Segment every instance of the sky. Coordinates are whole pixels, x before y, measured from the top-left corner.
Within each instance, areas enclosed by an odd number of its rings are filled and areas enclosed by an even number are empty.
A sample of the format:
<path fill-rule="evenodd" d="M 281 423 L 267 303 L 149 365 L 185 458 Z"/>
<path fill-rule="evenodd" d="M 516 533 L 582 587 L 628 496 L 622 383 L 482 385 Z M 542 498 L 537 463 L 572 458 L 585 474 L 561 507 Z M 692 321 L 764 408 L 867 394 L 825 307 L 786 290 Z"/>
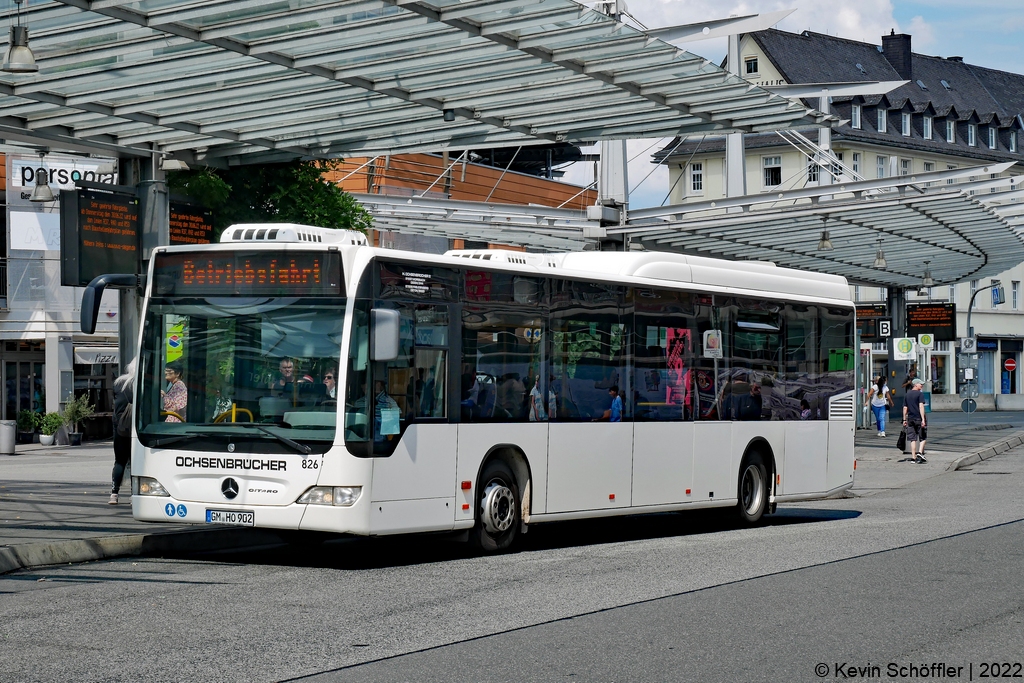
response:
<path fill-rule="evenodd" d="M 959 55 L 968 63 L 1024 74 L 1024 0 L 802 0 L 626 0 L 628 12 L 647 28 L 658 28 L 738 15 L 797 8 L 776 27 L 793 33 L 808 30 L 879 44 L 882 34 L 892 31 L 911 34 L 913 52 L 945 57 Z M 630 208 L 642 208 L 664 204 L 669 187 L 667 168 L 652 166 L 649 155 L 669 142 L 669 138 L 658 140 L 633 140 L 628 142 L 629 162 Z M 720 64 L 726 52 L 725 39 L 686 43 L 680 47 Z M 565 181 L 585 185 L 593 181 L 593 164 L 581 163 L 565 168 Z M 584 151 L 596 152 L 596 147 Z"/>

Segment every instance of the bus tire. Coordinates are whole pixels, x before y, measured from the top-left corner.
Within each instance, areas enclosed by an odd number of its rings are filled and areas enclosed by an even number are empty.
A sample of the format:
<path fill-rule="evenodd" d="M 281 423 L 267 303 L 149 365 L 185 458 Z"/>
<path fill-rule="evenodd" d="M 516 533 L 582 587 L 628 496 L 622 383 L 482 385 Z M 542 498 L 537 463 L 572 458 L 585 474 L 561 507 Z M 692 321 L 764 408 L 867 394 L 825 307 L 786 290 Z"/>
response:
<path fill-rule="evenodd" d="M 755 451 L 748 454 L 744 459 L 740 469 L 738 484 L 738 496 L 737 511 L 741 521 L 751 524 L 758 522 L 762 517 L 767 509 L 768 493 L 767 472 L 761 454 Z"/>
<path fill-rule="evenodd" d="M 470 535 L 474 546 L 486 553 L 494 553 L 504 551 L 511 546 L 518 533 L 520 525 L 521 495 L 518 483 L 510 468 L 502 459 L 492 459 L 484 466 L 477 489 L 477 511 L 475 524 Z"/>

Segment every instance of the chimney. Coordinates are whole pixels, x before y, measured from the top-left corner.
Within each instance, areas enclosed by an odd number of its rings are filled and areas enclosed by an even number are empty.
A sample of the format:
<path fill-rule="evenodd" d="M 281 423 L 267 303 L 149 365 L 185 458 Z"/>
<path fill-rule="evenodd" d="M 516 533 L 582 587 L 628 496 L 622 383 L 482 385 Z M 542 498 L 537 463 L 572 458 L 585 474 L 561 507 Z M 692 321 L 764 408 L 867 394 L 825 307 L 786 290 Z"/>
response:
<path fill-rule="evenodd" d="M 912 69 L 911 36 L 907 34 L 895 34 L 893 29 L 889 36 L 882 35 L 882 51 L 885 58 L 904 80 L 913 80 Z"/>

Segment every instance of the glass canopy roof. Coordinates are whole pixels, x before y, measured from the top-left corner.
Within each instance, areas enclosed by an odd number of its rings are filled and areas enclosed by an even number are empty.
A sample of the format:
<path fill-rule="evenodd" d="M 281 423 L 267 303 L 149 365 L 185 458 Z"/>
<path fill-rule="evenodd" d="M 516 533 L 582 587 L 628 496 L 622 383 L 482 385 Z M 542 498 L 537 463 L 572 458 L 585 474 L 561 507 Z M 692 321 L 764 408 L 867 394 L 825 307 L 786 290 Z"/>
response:
<path fill-rule="evenodd" d="M 752 85 L 705 60 L 570 0 L 291 0 L 271 3 L 248 0 L 33 0 L 23 4 L 20 22 L 28 28 L 39 71 L 32 75 L 0 74 L 0 136 L 40 139 L 131 153 L 147 147 L 210 163 L 256 163 L 285 157 L 366 155 L 431 150 L 680 135 L 732 131 L 753 132 L 826 123 L 830 118 Z M 0 14 L 14 22 L 14 2 L 1 0 Z"/>

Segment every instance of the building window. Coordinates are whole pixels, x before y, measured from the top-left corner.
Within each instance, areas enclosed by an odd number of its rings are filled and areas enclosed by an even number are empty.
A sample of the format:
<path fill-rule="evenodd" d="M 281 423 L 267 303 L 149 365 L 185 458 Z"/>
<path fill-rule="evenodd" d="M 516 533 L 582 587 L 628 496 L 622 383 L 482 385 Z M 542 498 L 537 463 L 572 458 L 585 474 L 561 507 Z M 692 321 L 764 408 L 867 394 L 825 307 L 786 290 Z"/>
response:
<path fill-rule="evenodd" d="M 923 137 L 926 139 L 931 140 L 933 136 L 933 121 L 932 117 L 928 116 L 923 116 Z"/>
<path fill-rule="evenodd" d="M 987 130 L 988 132 L 988 145 L 989 149 L 996 149 L 996 128 L 993 126 L 989 126 Z"/>
<path fill-rule="evenodd" d="M 855 174 L 860 174 L 861 166 L 861 153 L 856 153 L 856 152 L 852 154 L 852 169 Z"/>
<path fill-rule="evenodd" d="M 851 127 L 855 129 L 861 129 L 861 105 L 853 104 L 851 110 Z"/>
<path fill-rule="evenodd" d="M 909 176 L 912 171 L 912 159 L 901 158 L 900 161 L 900 176 Z"/>
<path fill-rule="evenodd" d="M 770 157 L 763 157 L 764 185 L 767 188 L 775 187 L 781 184 L 782 180 L 781 156 L 772 156 Z"/>
<path fill-rule="evenodd" d="M 690 164 L 691 193 L 695 195 L 703 195 L 703 163 L 700 162 Z"/>
<path fill-rule="evenodd" d="M 978 287 L 978 280 L 970 280 L 970 290 L 971 298 L 973 299 L 977 291 Z"/>
<path fill-rule="evenodd" d="M 1011 296 L 1012 308 L 1016 311 L 1019 307 L 1019 299 L 1020 281 L 1011 281 Z"/>
<path fill-rule="evenodd" d="M 807 163 L 807 184 L 816 184 L 819 182 L 820 174 L 820 165 L 812 158 L 808 158 Z"/>
<path fill-rule="evenodd" d="M 923 172 L 927 173 L 935 171 L 935 162 L 923 162 Z M 925 186 L 932 186 L 933 184 L 932 182 L 928 182 Z"/>
<path fill-rule="evenodd" d="M 968 145 L 973 147 L 977 145 L 977 128 L 976 124 L 968 124 Z"/>
<path fill-rule="evenodd" d="M 956 291 L 956 285 L 949 285 L 949 302 L 954 304 L 957 302 Z"/>
<path fill-rule="evenodd" d="M 877 110 L 877 130 L 879 133 L 883 133 L 887 132 L 887 110 L 883 108 L 879 107 Z"/>
<path fill-rule="evenodd" d="M 1010 131 L 1009 136 L 1009 151 L 1015 153 L 1017 152 L 1017 135 L 1016 131 Z"/>
<path fill-rule="evenodd" d="M 888 173 L 888 157 L 880 155 L 876 157 L 876 178 L 881 179 L 887 177 Z"/>
<path fill-rule="evenodd" d="M 759 73 L 758 68 L 758 57 L 746 57 L 744 61 L 746 74 L 751 75 Z"/>
<path fill-rule="evenodd" d="M 946 120 L 946 141 L 951 144 L 955 143 L 956 139 L 956 122 L 952 120 Z"/>
<path fill-rule="evenodd" d="M 901 131 L 902 135 L 907 137 L 911 136 L 911 113 L 901 113 Z"/>
<path fill-rule="evenodd" d="M 861 289 L 859 285 L 855 285 L 854 288 L 854 301 L 858 303 L 861 299 Z"/>
<path fill-rule="evenodd" d="M 947 170 L 955 170 L 959 167 L 954 164 L 947 164 Z M 950 178 L 946 181 L 948 185 L 956 184 L 956 178 Z"/>

